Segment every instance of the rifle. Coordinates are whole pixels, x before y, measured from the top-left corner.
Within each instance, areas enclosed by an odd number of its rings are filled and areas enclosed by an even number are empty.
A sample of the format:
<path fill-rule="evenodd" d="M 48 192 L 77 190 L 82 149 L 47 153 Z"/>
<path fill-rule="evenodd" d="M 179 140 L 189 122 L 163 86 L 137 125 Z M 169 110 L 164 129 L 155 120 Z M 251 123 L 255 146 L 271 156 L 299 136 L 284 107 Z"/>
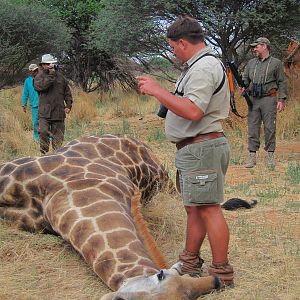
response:
<path fill-rule="evenodd" d="M 246 88 L 246 86 L 243 80 L 238 71 L 238 69 L 234 62 L 235 61 L 227 61 L 227 65 L 228 65 L 234 77 L 235 78 L 238 85 L 243 88 Z M 247 103 L 248 107 L 250 111 L 253 109 L 253 104 L 248 93 L 247 94 L 246 89 L 242 94 L 242 95 L 245 99 Z"/>
<path fill-rule="evenodd" d="M 231 111 L 237 116 L 243 118 L 245 118 L 245 116 L 241 116 L 238 112 L 236 106 L 234 96 L 234 88 L 233 77 L 231 69 L 227 65 L 226 70 L 227 76 L 229 84 L 230 92 L 230 101 Z"/>

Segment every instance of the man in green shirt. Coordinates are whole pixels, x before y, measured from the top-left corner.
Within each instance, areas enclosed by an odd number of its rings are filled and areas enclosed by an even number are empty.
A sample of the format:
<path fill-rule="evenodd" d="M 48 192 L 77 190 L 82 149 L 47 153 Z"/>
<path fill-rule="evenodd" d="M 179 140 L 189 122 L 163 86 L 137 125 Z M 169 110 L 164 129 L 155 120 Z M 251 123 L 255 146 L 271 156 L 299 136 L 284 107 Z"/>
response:
<path fill-rule="evenodd" d="M 244 166 L 247 168 L 253 168 L 256 164 L 256 151 L 258 151 L 260 146 L 260 134 L 261 122 L 264 126 L 265 144 L 264 150 L 268 152 L 268 167 L 275 167 L 274 154 L 276 143 L 276 118 L 277 110 L 280 112 L 284 110 L 286 98 L 287 98 L 287 85 L 282 62 L 270 55 L 270 41 L 264 37 L 260 37 L 253 43 L 251 45 L 253 52 L 256 57 L 250 60 L 246 66 L 243 76 L 243 80 L 252 99 L 253 105 L 253 110 L 248 112 L 248 146 L 249 154 L 248 163 Z"/>

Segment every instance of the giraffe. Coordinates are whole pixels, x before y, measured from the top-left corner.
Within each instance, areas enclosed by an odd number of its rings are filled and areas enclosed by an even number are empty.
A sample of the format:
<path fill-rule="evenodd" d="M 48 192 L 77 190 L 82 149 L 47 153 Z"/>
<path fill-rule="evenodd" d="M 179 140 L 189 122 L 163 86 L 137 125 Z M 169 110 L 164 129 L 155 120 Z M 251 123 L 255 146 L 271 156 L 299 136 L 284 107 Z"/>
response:
<path fill-rule="evenodd" d="M 286 57 L 283 59 L 284 67 L 285 74 L 290 78 L 297 78 L 299 77 L 300 69 L 300 42 L 295 40 L 291 40 L 289 44 L 286 53 Z"/>
<path fill-rule="evenodd" d="M 92 135 L 73 140 L 53 154 L 40 157 L 26 157 L 13 160 L 0 166 L 0 218 L 14 223 L 21 229 L 33 232 L 48 232 L 58 234 L 72 245 L 113 292 L 103 296 L 101 299 L 137 299 L 141 300 L 152 299 L 195 299 L 200 295 L 220 286 L 219 278 L 210 276 L 199 278 L 180 276 L 171 269 L 166 269 L 166 264 L 146 226 L 139 211 L 140 205 L 146 205 L 157 191 L 170 184 L 168 173 L 155 157 L 147 145 L 132 138 L 107 135 L 101 137 Z"/>

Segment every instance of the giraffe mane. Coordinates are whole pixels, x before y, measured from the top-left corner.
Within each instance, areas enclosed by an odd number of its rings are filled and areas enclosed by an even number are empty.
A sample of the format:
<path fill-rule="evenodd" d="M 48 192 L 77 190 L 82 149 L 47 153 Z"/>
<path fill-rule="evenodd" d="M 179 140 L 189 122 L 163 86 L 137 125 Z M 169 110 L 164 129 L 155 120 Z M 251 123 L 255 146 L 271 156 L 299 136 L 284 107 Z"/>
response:
<path fill-rule="evenodd" d="M 139 192 L 135 192 L 134 196 L 132 197 L 131 204 L 131 212 L 138 231 L 140 234 L 143 240 L 145 247 L 154 263 L 160 268 L 167 268 L 167 264 L 165 259 L 163 255 L 161 253 L 158 247 L 156 242 L 151 234 L 147 225 L 142 215 L 140 207 L 141 207 L 141 203 L 140 201 L 141 197 L 141 193 Z"/>

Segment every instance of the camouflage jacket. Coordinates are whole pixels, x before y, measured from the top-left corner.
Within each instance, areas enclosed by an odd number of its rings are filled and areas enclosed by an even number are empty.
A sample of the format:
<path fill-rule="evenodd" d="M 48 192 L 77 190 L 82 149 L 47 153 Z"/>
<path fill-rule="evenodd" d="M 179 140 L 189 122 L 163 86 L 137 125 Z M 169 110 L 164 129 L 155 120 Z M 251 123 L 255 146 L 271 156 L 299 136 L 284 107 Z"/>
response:
<path fill-rule="evenodd" d="M 67 108 L 71 109 L 73 101 L 71 91 L 68 82 L 62 74 L 58 70 L 53 74 L 49 74 L 49 71 L 47 70 L 40 69 L 38 73 L 34 79 L 34 87 L 39 94 L 39 104 L 38 113 L 40 118 L 45 118 L 49 120 L 64 120 L 65 117 L 65 113 L 64 109 Z"/>

